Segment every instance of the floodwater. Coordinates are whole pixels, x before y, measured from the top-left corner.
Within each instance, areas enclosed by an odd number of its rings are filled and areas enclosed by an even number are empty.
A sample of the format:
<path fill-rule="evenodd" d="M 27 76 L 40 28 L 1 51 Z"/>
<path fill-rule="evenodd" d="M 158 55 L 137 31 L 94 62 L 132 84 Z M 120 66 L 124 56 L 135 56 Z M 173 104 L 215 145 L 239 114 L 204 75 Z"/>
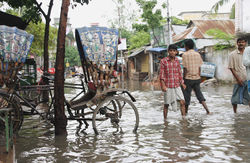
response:
<path fill-rule="evenodd" d="M 130 132 L 118 133 L 107 133 L 96 136 L 90 125 L 89 129 L 85 130 L 77 130 L 78 122 L 69 120 L 67 130 L 69 134 L 65 137 L 55 137 L 53 126 L 40 120 L 38 116 L 25 117 L 25 121 L 16 143 L 16 158 L 18 163 L 48 163 L 52 162 L 65 163 L 92 162 L 191 162 L 242 162 L 250 162 L 250 109 L 246 106 L 239 106 L 237 114 L 234 114 L 230 103 L 232 85 L 208 86 L 202 89 L 206 98 L 208 106 L 212 114 L 206 116 L 206 112 L 193 96 L 188 116 L 184 119 L 181 116 L 180 112 L 169 111 L 167 122 L 163 122 L 163 97 L 161 91 L 152 91 L 152 85 L 145 85 L 145 83 L 138 83 L 130 85 L 131 94 L 138 100 L 135 104 L 139 112 L 140 118 L 140 123 L 137 133 Z M 130 124 L 129 117 L 126 124 Z"/>

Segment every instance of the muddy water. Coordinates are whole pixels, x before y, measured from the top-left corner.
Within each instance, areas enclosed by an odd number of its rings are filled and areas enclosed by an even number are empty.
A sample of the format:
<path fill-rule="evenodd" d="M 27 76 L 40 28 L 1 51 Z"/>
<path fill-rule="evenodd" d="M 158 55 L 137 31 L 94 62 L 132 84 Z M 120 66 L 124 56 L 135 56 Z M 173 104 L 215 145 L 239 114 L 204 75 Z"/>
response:
<path fill-rule="evenodd" d="M 210 86 L 202 89 L 207 100 L 207 104 L 212 114 L 207 116 L 204 110 L 193 96 L 188 116 L 184 119 L 181 118 L 179 111 L 175 112 L 169 112 L 167 122 L 163 122 L 162 106 L 163 100 L 161 91 L 152 91 L 152 85 L 139 84 L 130 85 L 132 94 L 137 100 L 136 105 L 140 115 L 140 125 L 137 134 L 130 132 L 119 134 L 108 133 L 96 136 L 90 126 L 88 130 L 77 130 L 78 123 L 74 121 L 69 121 L 67 129 L 68 133 L 67 137 L 54 137 L 54 130 L 53 126 L 42 121 L 37 116 L 27 117 L 17 140 L 16 153 L 17 162 L 24 163 L 35 162 L 53 162 L 64 163 L 87 162 L 217 162 L 250 162 L 250 108 L 241 105 L 238 109 L 238 114 L 233 114 L 232 108 L 230 104 L 230 100 L 232 88 L 231 86 Z M 135 90 L 139 87 L 142 90 Z"/>

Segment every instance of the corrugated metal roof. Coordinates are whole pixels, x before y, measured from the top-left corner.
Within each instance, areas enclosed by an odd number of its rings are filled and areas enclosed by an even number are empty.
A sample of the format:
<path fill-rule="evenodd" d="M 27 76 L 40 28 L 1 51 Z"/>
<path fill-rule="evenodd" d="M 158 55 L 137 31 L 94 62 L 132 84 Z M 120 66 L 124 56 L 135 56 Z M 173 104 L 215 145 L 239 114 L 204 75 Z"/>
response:
<path fill-rule="evenodd" d="M 171 25 L 172 29 L 172 35 L 177 35 L 185 31 L 187 27 L 186 25 Z"/>
<path fill-rule="evenodd" d="M 211 36 L 209 36 L 205 33 L 210 29 L 218 29 L 228 34 L 233 35 L 235 34 L 235 28 L 234 21 L 232 20 L 191 20 L 186 30 L 180 34 L 173 37 L 173 42 L 177 42 L 182 40 L 190 38 L 199 39 L 211 38 Z"/>
<path fill-rule="evenodd" d="M 143 47 L 136 49 L 133 53 L 128 56 L 128 58 L 134 57 L 139 54 L 143 52 L 146 48 L 147 47 Z"/>

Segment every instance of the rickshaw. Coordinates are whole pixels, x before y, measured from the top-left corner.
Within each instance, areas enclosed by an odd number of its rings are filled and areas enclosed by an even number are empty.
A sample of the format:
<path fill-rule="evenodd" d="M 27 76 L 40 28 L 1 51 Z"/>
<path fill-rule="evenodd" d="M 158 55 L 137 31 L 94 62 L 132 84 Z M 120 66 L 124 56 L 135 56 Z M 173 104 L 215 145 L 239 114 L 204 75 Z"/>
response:
<path fill-rule="evenodd" d="M 64 86 L 75 89 L 81 89 L 81 92 L 77 93 L 74 98 L 68 99 L 65 96 L 65 103 L 68 113 L 66 114 L 68 120 L 77 120 L 79 123 L 79 129 L 84 122 L 86 130 L 89 126 L 88 121 L 92 121 L 92 127 L 95 133 L 96 134 L 105 133 L 109 131 L 113 133 L 123 133 L 131 130 L 136 133 L 139 123 L 139 116 L 138 111 L 133 102 L 135 102 L 135 98 L 126 90 L 118 89 L 118 79 L 115 71 L 117 59 L 118 30 L 104 27 L 83 27 L 75 30 L 77 45 L 83 69 L 83 74 L 79 75 L 82 84 L 72 83 L 66 83 Z M 50 120 L 53 124 L 54 118 L 54 112 L 53 108 L 54 98 L 51 92 L 51 105 L 45 115 L 35 109 L 36 105 L 34 105 L 20 95 L 19 92 L 22 92 L 25 87 L 21 87 L 22 89 L 16 90 L 16 85 L 20 84 L 20 81 L 17 74 L 23 66 L 27 56 L 33 36 L 26 33 L 26 39 L 21 38 L 22 44 L 19 40 L 18 45 L 20 50 L 12 54 L 12 57 L 6 57 L 6 40 L 9 40 L 8 45 L 13 46 L 15 38 L 21 36 L 14 36 L 5 40 L 1 44 L 1 56 L 5 57 L 1 59 L 1 81 L 3 86 L 0 90 L 0 109 L 8 107 L 14 108 L 14 112 L 11 112 L 11 116 L 14 122 L 13 130 L 18 131 L 22 125 L 23 115 L 22 105 L 26 104 L 28 107 L 32 108 L 33 113 L 39 114 L 44 119 Z M 48 78 L 50 85 L 41 87 L 36 85 L 34 86 L 35 90 L 44 88 L 49 91 L 53 90 L 53 79 Z M 9 28 L 5 26 L 0 28 L 3 28 L 0 34 L 5 35 Z M 18 52 L 26 47 L 25 52 Z M 27 78 L 32 80 L 28 74 Z M 28 92 L 32 92 L 33 90 L 27 90 Z M 16 28 L 15 30 L 21 31 Z"/>
<path fill-rule="evenodd" d="M 33 40 L 33 36 L 25 31 L 19 29 L 15 27 L 9 27 L 1 24 L 0 29 L 0 89 L 0 109 L 7 110 L 9 118 L 13 123 L 13 130 L 16 131 L 21 127 L 23 119 L 23 114 L 21 105 L 19 101 L 16 96 L 11 95 L 13 92 L 16 85 L 17 79 L 17 75 L 23 66 L 30 48 L 31 44 Z M 0 127 L 2 131 L 3 126 L 6 121 L 0 121 Z M 0 116 L 3 117 L 6 113 L 0 112 Z"/>
<path fill-rule="evenodd" d="M 92 26 L 94 27 L 89 27 L 77 28 L 75 31 L 75 36 L 83 70 L 83 74 L 82 78 L 86 92 L 79 99 L 66 100 L 66 104 L 69 115 L 68 119 L 78 120 L 80 127 L 84 121 L 86 129 L 89 125 L 87 121 L 92 121 L 92 126 L 95 134 L 104 133 L 109 131 L 114 132 L 125 132 L 127 129 L 136 132 L 139 124 L 139 116 L 138 111 L 133 102 L 137 101 L 126 89 L 118 89 L 118 83 L 119 81 L 116 74 L 117 58 L 118 34 L 118 30 L 104 27 Z"/>

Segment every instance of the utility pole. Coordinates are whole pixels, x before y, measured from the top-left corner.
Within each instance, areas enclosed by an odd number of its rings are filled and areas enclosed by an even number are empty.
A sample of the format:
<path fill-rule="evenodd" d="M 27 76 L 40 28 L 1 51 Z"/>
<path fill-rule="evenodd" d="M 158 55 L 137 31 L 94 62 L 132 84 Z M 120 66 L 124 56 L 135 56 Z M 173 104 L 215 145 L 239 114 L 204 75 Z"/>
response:
<path fill-rule="evenodd" d="M 122 89 L 124 89 L 124 68 L 123 57 L 123 53 L 121 49 L 120 52 L 121 50 L 121 55 L 120 55 L 122 63 L 121 62 L 122 67 L 120 68 L 122 68 L 121 79 L 122 85 Z M 119 7 L 119 3 L 118 4 L 118 16 L 119 30 L 119 39 L 121 39 L 121 11 L 122 13 L 121 9 L 122 10 L 120 6 Z M 123 1 L 119 2 L 121 3 L 123 3 Z"/>
<path fill-rule="evenodd" d="M 172 43 L 171 34 L 170 20 L 169 11 L 169 0 L 167 0 L 167 45 L 171 44 Z"/>

